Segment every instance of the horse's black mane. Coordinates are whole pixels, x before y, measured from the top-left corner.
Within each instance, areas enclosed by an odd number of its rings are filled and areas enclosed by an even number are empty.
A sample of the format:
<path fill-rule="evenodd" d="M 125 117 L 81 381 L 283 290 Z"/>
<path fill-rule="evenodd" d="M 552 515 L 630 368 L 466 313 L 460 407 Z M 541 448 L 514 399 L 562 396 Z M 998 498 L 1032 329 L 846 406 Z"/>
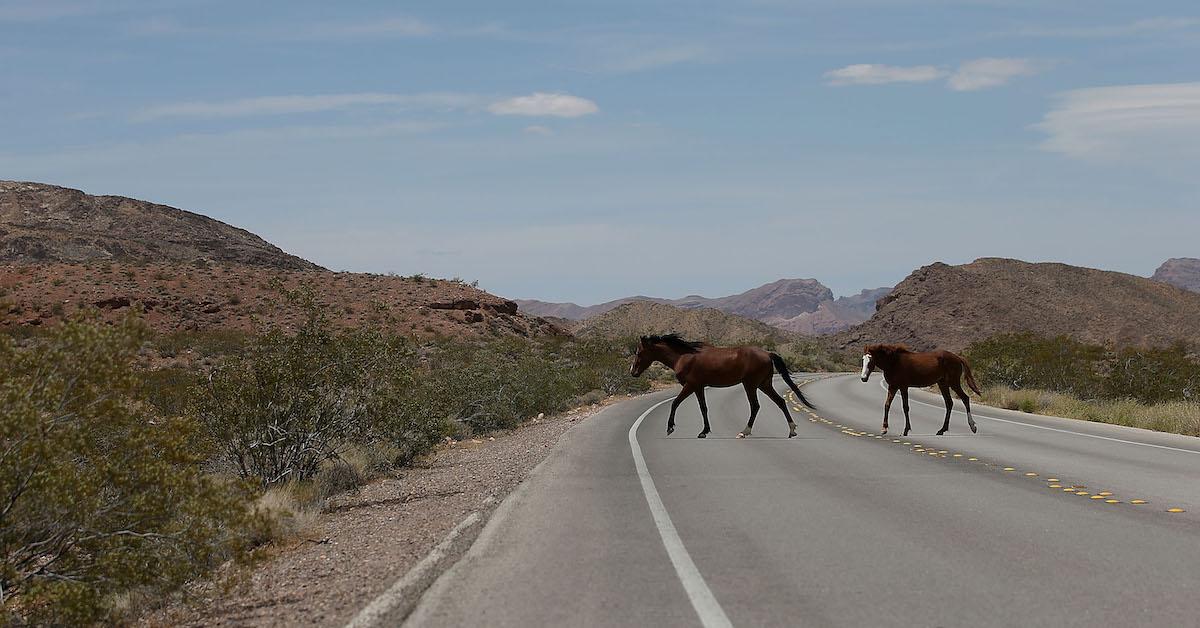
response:
<path fill-rule="evenodd" d="M 695 353 L 701 350 L 706 344 L 701 342 L 688 341 L 673 333 L 669 334 L 644 336 L 640 339 L 646 344 L 663 343 L 676 350 L 683 353 Z"/>

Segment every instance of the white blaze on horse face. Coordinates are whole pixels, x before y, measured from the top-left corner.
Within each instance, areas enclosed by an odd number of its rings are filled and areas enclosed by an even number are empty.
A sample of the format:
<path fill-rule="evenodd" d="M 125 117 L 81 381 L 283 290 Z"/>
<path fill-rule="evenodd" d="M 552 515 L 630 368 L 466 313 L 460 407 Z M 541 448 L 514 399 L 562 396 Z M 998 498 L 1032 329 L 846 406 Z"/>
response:
<path fill-rule="evenodd" d="M 871 358 L 871 354 L 865 354 L 862 359 L 862 365 L 861 378 L 864 382 L 868 381 L 870 373 L 869 371 Z"/>

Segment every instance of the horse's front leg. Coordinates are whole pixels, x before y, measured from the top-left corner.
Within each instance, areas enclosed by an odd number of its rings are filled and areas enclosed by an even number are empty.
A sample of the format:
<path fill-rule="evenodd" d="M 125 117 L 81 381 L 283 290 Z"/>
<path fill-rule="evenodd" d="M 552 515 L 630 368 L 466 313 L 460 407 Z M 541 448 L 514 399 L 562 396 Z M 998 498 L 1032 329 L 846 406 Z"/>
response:
<path fill-rule="evenodd" d="M 884 404 L 883 423 L 881 434 L 886 435 L 888 431 L 889 425 L 888 418 L 891 404 L 893 400 L 897 390 L 895 387 L 889 387 L 887 396 Z"/>
<path fill-rule="evenodd" d="M 908 436 L 911 429 L 909 406 L 908 389 L 905 387 L 900 389 L 900 393 L 902 398 L 902 405 L 905 417 L 905 427 L 903 436 Z"/>
<path fill-rule="evenodd" d="M 706 438 L 710 431 L 710 425 L 708 417 L 708 411 L 703 386 L 697 388 L 695 394 L 696 394 L 703 418 L 703 431 L 698 434 L 698 438 Z"/>
<path fill-rule="evenodd" d="M 671 406 L 666 433 L 668 435 L 672 434 L 675 428 L 675 415 L 678 407 L 682 402 L 685 399 L 695 391 L 695 388 L 689 384 L 684 384 L 682 389 L 673 402 Z"/>

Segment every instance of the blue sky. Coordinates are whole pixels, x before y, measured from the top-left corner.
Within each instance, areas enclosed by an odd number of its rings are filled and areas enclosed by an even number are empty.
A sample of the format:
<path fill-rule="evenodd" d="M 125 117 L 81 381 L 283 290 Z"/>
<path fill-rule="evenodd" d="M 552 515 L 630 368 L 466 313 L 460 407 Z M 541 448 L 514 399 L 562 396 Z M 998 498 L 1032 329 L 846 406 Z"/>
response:
<path fill-rule="evenodd" d="M 228 2 L 216 0 L 0 0 L 0 178 L 34 180 L 163 202 L 231 222 L 331 269 L 463 277 L 504 296 L 591 303 L 636 293 L 670 296 L 731 294 L 782 277 L 816 277 L 840 294 L 896 283 L 919 265 L 997 256 L 1059 261 L 1147 275 L 1166 257 L 1200 255 L 1200 9 L 1192 2 L 1081 0 L 728 0 L 720 2 Z"/>

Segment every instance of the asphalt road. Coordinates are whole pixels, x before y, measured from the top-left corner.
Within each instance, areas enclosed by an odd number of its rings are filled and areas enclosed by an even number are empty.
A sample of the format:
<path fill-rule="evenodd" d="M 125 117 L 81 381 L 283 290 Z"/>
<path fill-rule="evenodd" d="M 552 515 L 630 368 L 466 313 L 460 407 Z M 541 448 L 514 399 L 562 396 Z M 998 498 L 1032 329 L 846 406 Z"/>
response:
<path fill-rule="evenodd" d="M 1200 439 L 975 407 L 980 434 L 970 435 L 963 415 L 955 413 L 948 436 L 934 437 L 943 413 L 940 397 L 913 392 L 913 435 L 877 437 L 884 391 L 876 383 L 843 376 L 814 381 L 804 388 L 817 413 L 793 412 L 800 426 L 798 438 L 787 440 L 784 420 L 765 398 L 752 439 L 735 440 L 749 410 L 741 388 L 707 391 L 714 432 L 706 441 L 693 438 L 702 425 L 693 399 L 680 406 L 675 435 L 664 437 L 668 405 L 645 411 L 675 393 L 658 393 L 616 405 L 571 431 L 558 449 L 499 510 L 471 551 L 428 591 L 408 624 L 422 626 L 759 626 L 1059 626 L 1200 625 Z M 892 429 L 904 421 L 898 398 L 893 406 Z"/>

